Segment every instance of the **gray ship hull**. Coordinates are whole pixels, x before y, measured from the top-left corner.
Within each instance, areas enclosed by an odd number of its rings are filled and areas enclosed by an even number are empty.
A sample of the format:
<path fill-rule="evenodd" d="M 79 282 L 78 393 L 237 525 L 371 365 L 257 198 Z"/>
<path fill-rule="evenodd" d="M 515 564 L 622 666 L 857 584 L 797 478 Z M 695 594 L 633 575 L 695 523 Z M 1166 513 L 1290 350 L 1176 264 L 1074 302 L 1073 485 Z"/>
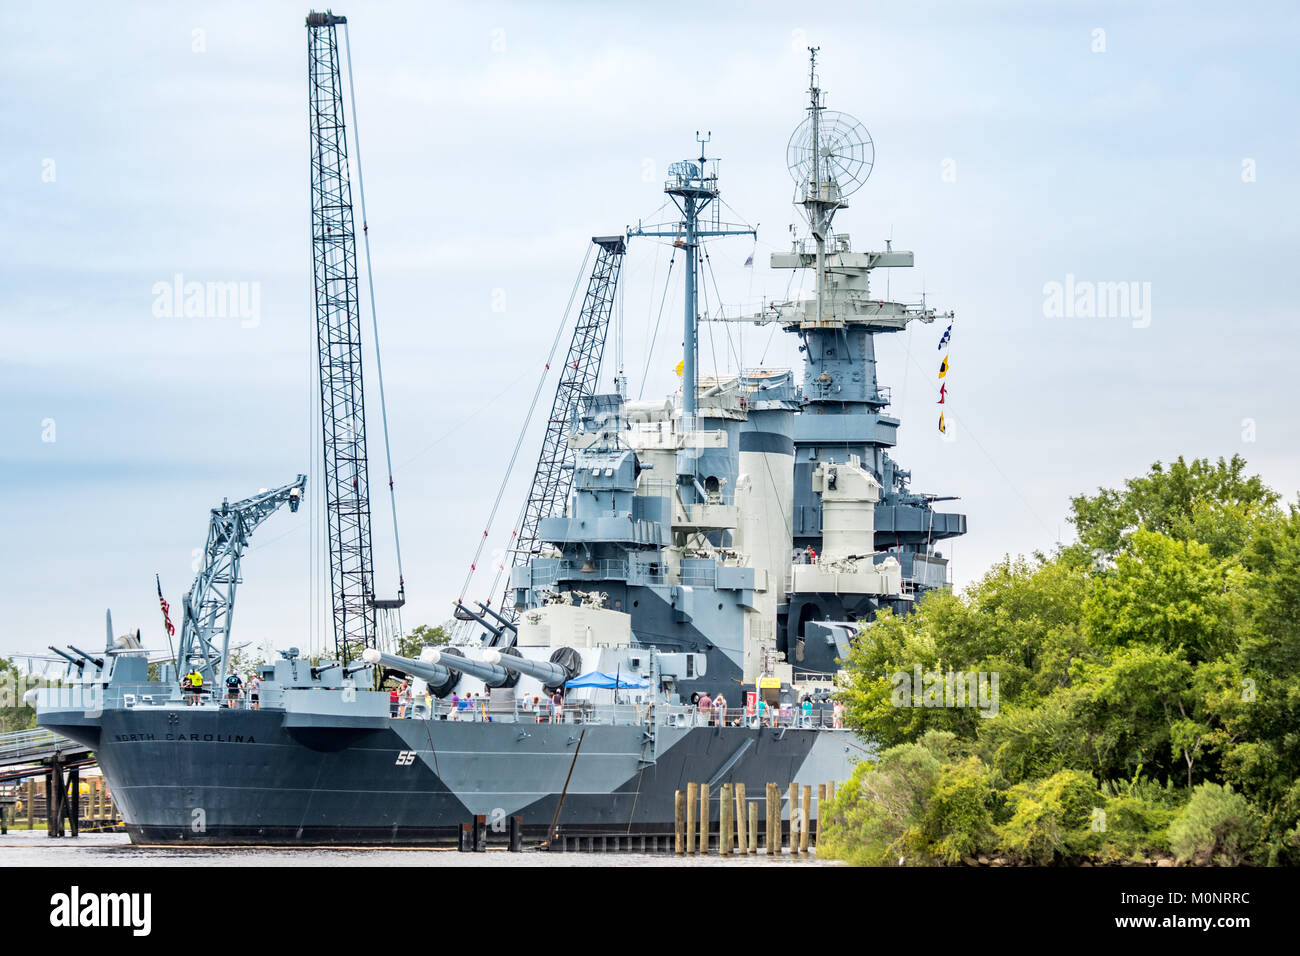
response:
<path fill-rule="evenodd" d="M 712 783 L 715 820 L 721 783 L 746 783 L 750 800 L 762 804 L 765 784 L 816 784 L 847 779 L 853 761 L 865 754 L 848 732 L 764 727 L 659 726 L 654 762 L 644 762 L 645 725 L 507 723 L 304 715 L 283 711 L 175 707 L 108 709 L 92 721 L 75 715 L 43 714 L 42 724 L 93 747 L 132 839 L 137 843 L 305 845 L 356 844 L 448 844 L 456 842 L 459 826 L 482 814 L 502 832 L 508 817 L 520 816 L 526 836 L 544 837 L 560 805 L 558 828 L 566 836 L 672 835 L 675 791 L 691 782 Z"/>

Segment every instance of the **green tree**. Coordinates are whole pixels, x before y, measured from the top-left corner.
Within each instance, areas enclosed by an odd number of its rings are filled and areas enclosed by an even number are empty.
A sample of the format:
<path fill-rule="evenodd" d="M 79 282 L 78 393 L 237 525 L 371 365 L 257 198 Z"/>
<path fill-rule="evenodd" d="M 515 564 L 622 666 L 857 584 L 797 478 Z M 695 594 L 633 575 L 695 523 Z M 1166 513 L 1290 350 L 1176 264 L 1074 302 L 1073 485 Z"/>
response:
<path fill-rule="evenodd" d="M 1189 659 L 1195 662 L 1217 657 L 1232 649 L 1241 619 L 1241 592 L 1247 578 L 1237 559 L 1215 559 L 1207 546 L 1193 540 L 1181 540 L 1141 528 L 1132 533 L 1126 550 L 1117 556 L 1114 568 L 1098 575 L 1091 592 L 1083 606 L 1083 617 L 1091 642 L 1103 646 L 1151 643 L 1167 650 L 1185 648 Z"/>
<path fill-rule="evenodd" d="M 423 648 L 427 646 L 438 647 L 449 643 L 451 638 L 449 627 L 445 624 L 433 627 L 425 625 L 420 625 L 413 628 L 399 640 L 398 654 L 405 657 L 418 658 Z"/>
<path fill-rule="evenodd" d="M 1300 864 L 1300 507 L 1278 508 L 1278 497 L 1236 459 L 1158 464 L 1120 489 L 1074 498 L 1071 513 L 1081 541 L 1029 560 L 1005 558 L 963 593 L 931 592 L 906 616 L 883 614 L 864 629 L 844 664 L 843 684 L 848 723 L 883 750 L 879 763 L 859 771 L 828 827 L 827 854 L 858 862 L 951 862 L 984 847 L 1028 863 L 1129 859 L 1172 849 L 1191 862 Z M 894 675 L 920 669 L 999 672 L 1002 697 L 997 715 L 985 720 L 972 708 L 920 707 L 900 697 Z M 904 763 L 914 778 L 899 778 Z"/>
<path fill-rule="evenodd" d="M 1180 540 L 1196 540 L 1208 545 L 1213 555 L 1221 558 L 1240 553 L 1259 520 L 1275 513 L 1279 496 L 1255 476 L 1245 477 L 1246 462 L 1239 456 L 1212 464 L 1206 459 L 1197 459 L 1188 464 L 1182 456 L 1166 468 L 1160 461 L 1153 464 L 1148 475 L 1126 481 L 1122 490 L 1100 488 L 1095 496 L 1082 495 L 1072 498 L 1070 518 L 1085 548 L 1109 558 L 1124 550 L 1132 533 L 1141 527 Z"/>
<path fill-rule="evenodd" d="M 23 703 L 23 696 L 32 684 L 23 671 L 8 658 L 0 658 L 0 732 L 5 733 L 35 728 L 35 709 Z"/>

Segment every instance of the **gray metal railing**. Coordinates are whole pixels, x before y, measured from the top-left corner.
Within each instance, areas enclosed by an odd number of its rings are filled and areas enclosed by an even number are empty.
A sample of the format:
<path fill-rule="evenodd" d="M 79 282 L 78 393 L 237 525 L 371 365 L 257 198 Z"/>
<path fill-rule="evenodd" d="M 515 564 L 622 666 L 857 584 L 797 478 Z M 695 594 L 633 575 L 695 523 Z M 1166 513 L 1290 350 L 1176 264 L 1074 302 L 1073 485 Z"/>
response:
<path fill-rule="evenodd" d="M 20 757 L 29 753 L 35 753 L 51 749 L 65 742 L 71 744 L 72 742 L 49 729 L 39 729 L 19 731 L 0 735 L 0 759 Z"/>

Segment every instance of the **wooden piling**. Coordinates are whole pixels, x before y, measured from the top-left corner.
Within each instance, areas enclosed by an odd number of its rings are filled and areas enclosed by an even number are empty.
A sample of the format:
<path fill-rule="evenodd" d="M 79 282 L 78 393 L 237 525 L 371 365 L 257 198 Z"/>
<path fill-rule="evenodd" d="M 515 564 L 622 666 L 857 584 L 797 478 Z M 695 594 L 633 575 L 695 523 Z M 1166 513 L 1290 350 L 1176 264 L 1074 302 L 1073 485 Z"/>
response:
<path fill-rule="evenodd" d="M 799 792 L 798 785 L 792 782 L 788 786 L 789 826 L 789 847 L 791 855 L 796 855 L 798 851 L 798 826 L 800 821 L 799 808 Z"/>
<path fill-rule="evenodd" d="M 30 778 L 27 781 L 26 790 L 27 830 L 34 830 L 35 818 L 36 781 Z"/>
<path fill-rule="evenodd" d="M 699 853 L 707 855 L 710 848 L 710 830 L 711 826 L 709 802 L 709 786 L 706 782 L 699 785 L 700 799 L 700 824 Z"/>
<path fill-rule="evenodd" d="M 757 854 L 758 830 L 758 808 L 755 802 L 748 805 L 748 854 L 753 855 Z"/>
<path fill-rule="evenodd" d="M 57 757 L 52 761 L 50 772 L 46 784 L 47 824 L 47 838 L 63 837 L 63 799 L 65 795 L 64 780 L 61 761 Z"/>
<path fill-rule="evenodd" d="M 766 788 L 766 798 L 765 843 L 767 856 L 771 857 L 780 853 L 782 842 L 780 816 L 780 800 L 779 791 L 775 783 L 767 783 Z"/>
<path fill-rule="evenodd" d="M 817 817 L 813 842 L 815 847 L 819 841 L 823 813 L 826 805 L 827 784 L 819 784 L 817 798 Z"/>
<path fill-rule="evenodd" d="M 733 853 L 734 819 L 733 786 L 729 783 L 724 783 L 721 788 L 720 795 L 719 854 L 723 856 L 729 856 Z"/>
<path fill-rule="evenodd" d="M 79 835 L 80 819 L 80 775 L 78 767 L 72 767 L 69 776 L 69 791 L 70 795 L 68 819 L 69 823 L 70 835 L 75 838 Z"/>
<path fill-rule="evenodd" d="M 686 823 L 686 794 L 678 788 L 675 792 L 674 800 L 675 804 L 674 817 L 675 843 L 675 855 L 680 856 L 684 855 Z"/>
<path fill-rule="evenodd" d="M 685 853 L 692 856 L 696 851 L 696 818 L 699 796 L 699 783 L 687 783 L 686 814 L 686 846 Z"/>
<path fill-rule="evenodd" d="M 809 854 L 809 832 L 811 801 L 811 785 L 805 784 L 801 787 L 800 823 L 799 852 L 804 855 Z"/>
<path fill-rule="evenodd" d="M 743 856 L 748 854 L 747 828 L 747 812 L 746 785 L 738 782 L 735 786 L 735 816 L 737 832 L 737 852 Z"/>

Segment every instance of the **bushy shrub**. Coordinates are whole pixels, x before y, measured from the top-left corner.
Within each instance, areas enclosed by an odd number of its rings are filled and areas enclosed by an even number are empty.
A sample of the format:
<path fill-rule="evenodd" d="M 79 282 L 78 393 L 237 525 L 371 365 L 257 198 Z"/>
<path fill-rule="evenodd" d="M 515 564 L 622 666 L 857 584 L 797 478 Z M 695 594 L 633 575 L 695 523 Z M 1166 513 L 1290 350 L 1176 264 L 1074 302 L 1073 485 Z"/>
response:
<path fill-rule="evenodd" d="M 1105 829 L 1102 835 L 1103 855 L 1111 859 L 1135 859 L 1169 851 L 1168 828 L 1177 811 L 1144 800 L 1140 797 L 1130 795 L 1108 798 L 1105 803 Z"/>
<path fill-rule="evenodd" d="M 917 744 L 905 744 L 885 750 L 876 764 L 862 763 L 857 766 L 849 780 L 838 792 L 825 817 L 820 821 L 818 854 L 826 858 L 837 858 L 856 865 L 879 865 L 897 863 L 900 857 L 906 857 L 911 849 L 902 838 L 922 820 L 941 772 L 941 764 L 929 750 Z"/>
<path fill-rule="evenodd" d="M 1191 798 L 1169 827 L 1170 846 L 1180 861 L 1200 864 L 1237 865 L 1247 862 L 1258 834 L 1258 822 L 1250 805 L 1243 795 L 1233 790 L 1230 784 L 1225 786 L 1207 782 L 1199 785 L 1193 790 Z"/>
<path fill-rule="evenodd" d="M 907 842 L 918 855 L 924 858 L 951 864 L 989 848 L 993 843 L 994 834 L 991 810 L 995 797 L 985 766 L 973 755 L 958 763 L 943 766 L 919 824 L 908 832 Z"/>
<path fill-rule="evenodd" d="M 1047 865 L 1099 850 L 1102 841 L 1099 833 L 1093 830 L 1094 810 L 1101 806 L 1101 795 L 1091 775 L 1075 770 L 1061 770 L 1045 780 L 1018 784 L 1008 792 L 1009 819 L 996 829 L 999 845 L 1018 862 L 1034 865 Z"/>
<path fill-rule="evenodd" d="M 998 719 L 985 721 L 980 728 L 980 753 L 997 772 L 1012 784 L 1035 778 L 1043 778 L 1071 766 L 1076 766 L 1086 762 L 1081 742 L 1085 736 L 1075 710 L 1081 693 L 1074 689 L 1061 689 L 1051 695 L 1039 706 L 1031 708 L 1005 708 Z"/>

